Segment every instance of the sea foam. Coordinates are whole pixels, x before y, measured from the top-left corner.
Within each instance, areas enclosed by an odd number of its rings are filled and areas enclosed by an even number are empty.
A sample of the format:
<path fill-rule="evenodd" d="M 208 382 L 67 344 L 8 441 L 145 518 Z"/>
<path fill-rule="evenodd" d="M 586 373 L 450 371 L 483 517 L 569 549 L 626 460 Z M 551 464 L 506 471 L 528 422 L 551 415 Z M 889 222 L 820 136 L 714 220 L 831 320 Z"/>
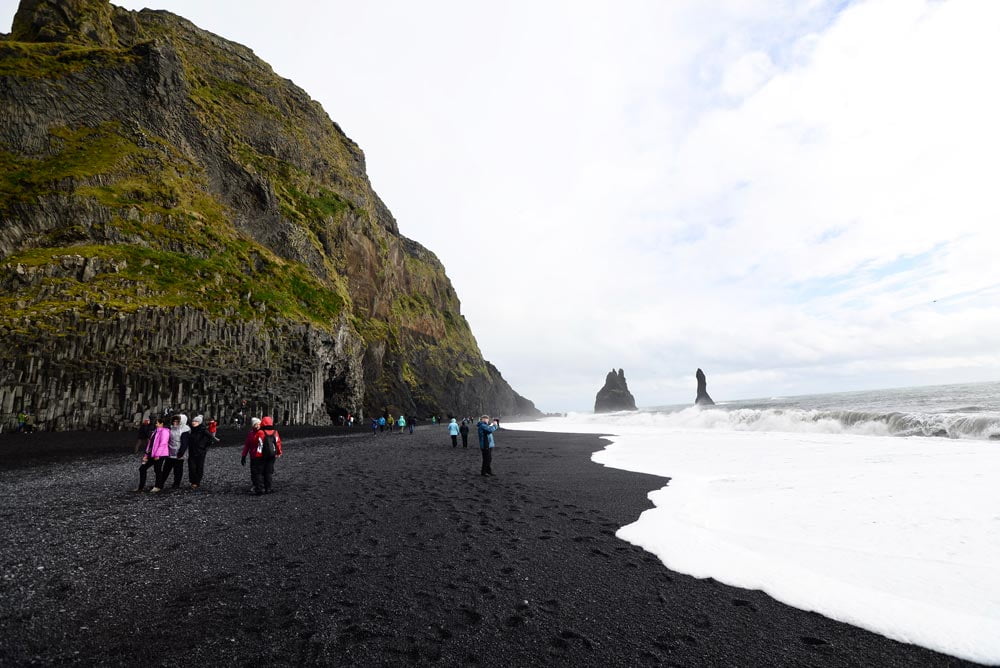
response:
<path fill-rule="evenodd" d="M 758 419 L 753 429 L 713 428 L 703 420 L 721 420 L 725 411 L 693 411 L 686 415 L 632 414 L 617 416 L 579 416 L 512 425 L 507 428 L 611 435 L 612 444 L 592 457 L 606 466 L 670 477 L 670 484 L 649 494 L 655 506 L 616 535 L 657 555 L 668 568 L 700 577 L 711 577 L 734 586 L 762 590 L 781 601 L 900 640 L 973 661 L 1000 665 L 1000 520 L 995 478 L 1000 468 L 1000 446 L 994 442 L 858 435 L 818 422 L 813 432 L 764 431 Z M 690 419 L 692 426 L 677 425 Z"/>

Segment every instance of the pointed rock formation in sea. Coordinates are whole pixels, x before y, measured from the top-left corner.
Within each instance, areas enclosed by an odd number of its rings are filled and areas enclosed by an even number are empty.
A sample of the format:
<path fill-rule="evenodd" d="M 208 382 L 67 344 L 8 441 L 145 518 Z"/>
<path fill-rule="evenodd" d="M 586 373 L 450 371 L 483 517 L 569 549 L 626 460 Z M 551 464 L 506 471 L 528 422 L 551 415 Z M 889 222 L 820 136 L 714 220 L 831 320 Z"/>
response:
<path fill-rule="evenodd" d="M 707 393 L 707 383 L 705 375 L 699 367 L 696 372 L 697 388 L 696 405 L 715 405 L 715 403 Z"/>
<path fill-rule="evenodd" d="M 622 368 L 616 372 L 613 368 L 607 376 L 605 384 L 597 394 L 594 412 L 599 413 L 627 410 L 636 410 L 635 399 L 628 389 L 626 380 Z"/>

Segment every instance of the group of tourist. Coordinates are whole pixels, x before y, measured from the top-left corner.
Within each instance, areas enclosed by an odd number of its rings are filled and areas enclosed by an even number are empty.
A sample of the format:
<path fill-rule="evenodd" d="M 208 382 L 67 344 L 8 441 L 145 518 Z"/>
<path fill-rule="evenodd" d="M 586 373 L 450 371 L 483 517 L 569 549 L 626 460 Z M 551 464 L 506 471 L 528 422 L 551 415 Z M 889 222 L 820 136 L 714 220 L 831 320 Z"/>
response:
<path fill-rule="evenodd" d="M 391 433 L 395 431 L 402 433 L 407 430 L 412 435 L 418 418 L 400 415 L 395 419 L 389 412 L 384 415 L 376 418 L 372 417 L 370 425 L 373 435 L 387 431 Z"/>
<path fill-rule="evenodd" d="M 149 468 L 154 470 L 152 493 L 162 492 L 171 477 L 171 489 L 178 489 L 181 485 L 186 459 L 190 486 L 193 491 L 199 488 L 203 477 L 207 452 L 211 445 L 220 441 L 216 435 L 217 424 L 213 419 L 206 424 L 202 414 L 192 418 L 190 427 L 185 413 L 170 416 L 162 415 L 153 420 L 144 419 L 137 436 L 136 453 L 144 451 L 139 470 L 139 482 L 136 492 L 145 491 Z M 270 415 L 262 418 L 252 418 L 250 429 L 245 438 L 241 454 L 241 465 L 246 466 L 249 457 L 252 490 L 256 495 L 271 494 L 275 460 L 283 455 L 281 438 Z M 483 414 L 476 425 L 482 459 L 480 476 L 492 476 L 492 451 L 495 445 L 493 433 L 500 428 L 499 420 Z M 396 427 L 401 432 L 408 426 L 411 434 L 415 420 L 400 416 L 395 421 L 390 414 L 372 420 L 373 433 Z M 459 435 L 462 439 L 463 447 L 467 449 L 471 418 L 463 418 L 460 425 L 455 417 L 451 419 L 447 426 L 453 448 L 457 448 Z"/>
<path fill-rule="evenodd" d="M 15 433 L 22 433 L 29 434 L 34 432 L 35 428 L 35 417 L 30 413 L 20 412 L 17 416 L 17 425 Z"/>
<path fill-rule="evenodd" d="M 477 433 L 482 457 L 481 476 L 493 476 L 492 467 L 492 449 L 495 447 L 493 433 L 500 428 L 499 418 L 491 418 L 487 415 L 482 415 L 477 424 Z M 463 418 L 460 425 L 456 418 L 451 418 L 447 426 L 453 448 L 457 448 L 459 435 L 461 436 L 463 449 L 468 447 L 468 439 L 470 431 L 469 424 L 473 418 Z"/>
<path fill-rule="evenodd" d="M 169 417 L 162 415 L 156 418 L 153 425 L 149 419 L 144 419 L 138 435 L 136 452 L 145 447 L 139 471 L 139 484 L 135 492 L 145 491 L 149 467 L 154 469 L 153 493 L 159 493 L 165 488 L 168 479 L 172 477 L 172 490 L 181 487 L 185 459 L 187 463 L 190 489 L 199 489 L 203 478 L 207 451 L 212 444 L 219 442 L 216 432 L 217 425 L 214 420 L 207 424 L 201 414 L 193 418 L 189 427 L 187 415 L 178 414 Z M 245 467 L 249 455 L 251 480 L 254 494 L 260 495 L 271 493 L 275 459 L 282 455 L 281 439 L 269 415 L 262 418 L 253 418 L 241 454 L 241 464 Z"/>

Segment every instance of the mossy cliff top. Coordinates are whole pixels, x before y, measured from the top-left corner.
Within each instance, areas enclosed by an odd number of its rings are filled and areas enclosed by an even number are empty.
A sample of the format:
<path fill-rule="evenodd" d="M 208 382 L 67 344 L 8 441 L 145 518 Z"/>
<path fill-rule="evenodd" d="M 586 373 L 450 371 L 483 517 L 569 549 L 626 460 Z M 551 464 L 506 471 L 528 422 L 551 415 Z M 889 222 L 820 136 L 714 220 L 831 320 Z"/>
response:
<path fill-rule="evenodd" d="M 272 329 L 300 323 L 337 340 L 337 355 L 353 357 L 359 372 L 326 383 L 329 413 L 390 408 L 397 412 L 504 410 L 519 399 L 482 357 L 442 265 L 430 251 L 399 234 L 394 218 L 369 185 L 362 152 L 305 92 L 276 74 L 247 48 L 200 29 L 184 19 L 162 11 L 131 12 L 97 0 L 23 0 L 9 36 L 0 41 L 0 334 L 16 342 L 6 355 L 44 355 L 45 338 L 66 336 L 60 320 L 86 313 L 95 320 L 181 306 L 196 308 L 215 320 L 253 321 Z M 71 255 L 109 270 L 67 274 L 59 269 Z M 31 402 L 23 383 L 8 404 Z M 4 413 L 4 385 L 0 377 L 0 414 Z"/>

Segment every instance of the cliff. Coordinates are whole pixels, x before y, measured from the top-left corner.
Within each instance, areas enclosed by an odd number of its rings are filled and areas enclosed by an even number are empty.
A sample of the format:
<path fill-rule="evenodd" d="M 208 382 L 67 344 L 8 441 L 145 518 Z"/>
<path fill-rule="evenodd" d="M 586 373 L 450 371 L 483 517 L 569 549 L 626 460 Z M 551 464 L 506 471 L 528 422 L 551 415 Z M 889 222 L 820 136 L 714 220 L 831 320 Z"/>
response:
<path fill-rule="evenodd" d="M 443 267 L 433 253 L 399 234 L 395 220 L 369 184 L 363 153 L 304 91 L 277 75 L 249 49 L 197 28 L 187 20 L 163 11 L 127 11 L 100 0 L 22 0 L 10 33 L 0 44 L 0 421 L 22 410 L 34 412 L 44 428 L 116 428 L 148 409 L 185 408 L 224 419 L 243 408 L 295 423 L 324 424 L 344 413 L 458 413 L 535 414 L 534 406 L 510 388 L 497 369 L 484 360 Z"/>
<path fill-rule="evenodd" d="M 629 390 L 622 368 L 616 372 L 613 368 L 608 374 L 604 385 L 597 393 L 594 412 L 599 413 L 628 410 L 636 410 L 635 399 Z"/>

